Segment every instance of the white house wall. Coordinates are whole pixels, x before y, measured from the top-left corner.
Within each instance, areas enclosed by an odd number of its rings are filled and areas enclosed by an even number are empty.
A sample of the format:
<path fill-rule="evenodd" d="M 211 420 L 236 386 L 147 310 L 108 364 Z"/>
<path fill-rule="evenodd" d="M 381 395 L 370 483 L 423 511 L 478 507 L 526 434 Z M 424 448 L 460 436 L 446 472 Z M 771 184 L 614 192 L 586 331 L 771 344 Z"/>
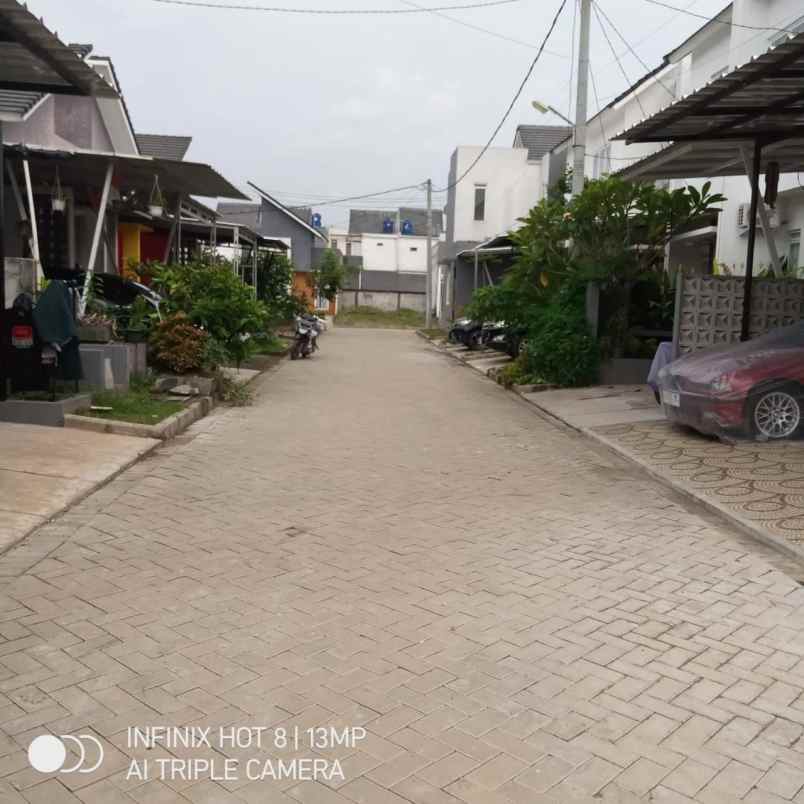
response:
<path fill-rule="evenodd" d="M 519 218 L 525 215 L 539 201 L 543 194 L 541 162 L 528 162 L 526 148 L 490 148 L 483 158 L 457 186 L 448 203 L 448 240 L 479 242 L 511 229 Z M 478 155 L 482 149 L 476 146 L 461 146 L 455 152 L 452 163 L 456 176 L 460 175 Z M 476 185 L 486 185 L 484 221 L 474 221 L 474 205 L 475 189 Z"/>

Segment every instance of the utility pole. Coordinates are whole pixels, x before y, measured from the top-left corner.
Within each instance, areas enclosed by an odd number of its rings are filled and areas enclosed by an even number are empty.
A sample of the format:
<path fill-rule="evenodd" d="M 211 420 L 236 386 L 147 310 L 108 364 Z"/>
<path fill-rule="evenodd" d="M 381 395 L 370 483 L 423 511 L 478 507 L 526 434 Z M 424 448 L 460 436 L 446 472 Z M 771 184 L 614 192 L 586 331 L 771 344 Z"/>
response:
<path fill-rule="evenodd" d="M 427 202 L 427 239 L 426 256 L 427 262 L 425 304 L 426 303 L 425 325 L 428 330 L 432 328 L 432 249 L 433 227 L 432 204 L 432 179 L 426 180 Z"/>
<path fill-rule="evenodd" d="M 583 192 L 585 171 L 588 87 L 590 42 L 591 11 L 592 0 L 580 0 L 581 11 L 580 22 L 580 28 L 579 55 L 577 77 L 576 117 L 574 135 L 573 158 L 572 195 L 575 196 Z"/>

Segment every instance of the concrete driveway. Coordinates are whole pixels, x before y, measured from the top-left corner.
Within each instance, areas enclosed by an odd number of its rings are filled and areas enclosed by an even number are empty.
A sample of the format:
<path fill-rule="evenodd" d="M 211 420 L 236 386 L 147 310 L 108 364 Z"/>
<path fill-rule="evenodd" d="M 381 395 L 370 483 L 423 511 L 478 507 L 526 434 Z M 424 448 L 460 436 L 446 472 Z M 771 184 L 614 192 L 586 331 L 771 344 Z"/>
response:
<path fill-rule="evenodd" d="M 520 401 L 407 332 L 335 330 L 322 339 L 322 352 L 261 378 L 255 407 L 220 411 L 0 558 L 0 784 L 7 801 L 499 804 L 506 802 L 804 802 L 804 593 L 784 559 L 746 539 L 576 433 L 559 428 Z M 35 771 L 25 752 L 34 739 L 47 733 L 69 736 L 66 765 L 92 769 L 103 746 L 103 761 L 91 773 Z M 39 766 L 52 748 L 39 741 L 33 755 Z"/>

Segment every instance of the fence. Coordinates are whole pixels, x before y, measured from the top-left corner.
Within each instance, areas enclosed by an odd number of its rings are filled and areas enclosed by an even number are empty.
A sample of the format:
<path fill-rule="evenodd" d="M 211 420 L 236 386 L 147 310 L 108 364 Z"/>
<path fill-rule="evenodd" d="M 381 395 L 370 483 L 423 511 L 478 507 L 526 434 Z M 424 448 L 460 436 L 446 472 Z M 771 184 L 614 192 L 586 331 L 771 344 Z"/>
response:
<path fill-rule="evenodd" d="M 743 307 L 744 277 L 679 275 L 676 293 L 673 340 L 675 353 L 679 354 L 719 345 L 726 345 L 740 340 Z M 793 279 L 753 278 L 751 301 L 750 336 L 755 337 L 775 328 L 796 323 L 804 319 L 804 280 Z"/>

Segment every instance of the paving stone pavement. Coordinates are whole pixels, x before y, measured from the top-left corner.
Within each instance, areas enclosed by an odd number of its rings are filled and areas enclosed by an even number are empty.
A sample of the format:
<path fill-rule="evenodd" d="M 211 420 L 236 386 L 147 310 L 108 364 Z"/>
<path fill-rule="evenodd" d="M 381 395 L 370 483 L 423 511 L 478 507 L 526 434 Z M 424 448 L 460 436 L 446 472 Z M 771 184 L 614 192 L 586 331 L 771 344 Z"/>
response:
<path fill-rule="evenodd" d="M 217 412 L 0 558 L 0 802 L 250 802 L 322 804 L 538 804 L 542 802 L 804 802 L 804 592 L 785 560 L 741 536 L 587 440 L 541 418 L 532 408 L 409 333 L 337 330 L 327 334 L 315 359 L 288 363 L 261 379 L 256 406 Z M 104 748 L 104 762 L 93 772 L 44 774 L 31 768 L 25 754 L 32 739 L 45 733 L 95 736 Z M 197 746 L 135 745 L 129 727 L 184 726 Z M 243 739 L 233 746 L 231 726 L 242 727 Z M 86 739 L 85 770 L 96 756 Z"/>

